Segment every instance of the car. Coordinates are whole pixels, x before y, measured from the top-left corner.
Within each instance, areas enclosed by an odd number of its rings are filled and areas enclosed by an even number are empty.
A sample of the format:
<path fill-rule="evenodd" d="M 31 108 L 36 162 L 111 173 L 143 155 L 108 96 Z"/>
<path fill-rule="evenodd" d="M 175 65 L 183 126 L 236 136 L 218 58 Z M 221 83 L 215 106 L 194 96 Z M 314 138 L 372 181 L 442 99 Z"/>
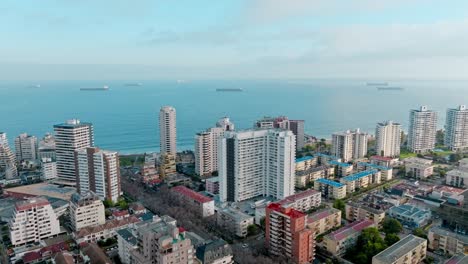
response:
<path fill-rule="evenodd" d="M 244 243 L 243 245 L 242 243 L 242 248 L 247 248 L 248 246 L 248 245 Z"/>

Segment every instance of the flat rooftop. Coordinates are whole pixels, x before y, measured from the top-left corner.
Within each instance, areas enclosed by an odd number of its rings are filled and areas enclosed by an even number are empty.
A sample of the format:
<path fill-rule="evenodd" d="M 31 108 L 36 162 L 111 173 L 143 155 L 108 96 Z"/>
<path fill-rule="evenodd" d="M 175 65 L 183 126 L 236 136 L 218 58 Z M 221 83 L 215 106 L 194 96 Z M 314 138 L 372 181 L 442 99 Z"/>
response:
<path fill-rule="evenodd" d="M 393 263 L 421 244 L 427 240 L 412 235 L 408 235 L 399 241 L 378 254 L 373 258 L 385 263 Z"/>
<path fill-rule="evenodd" d="M 392 169 L 390 167 L 382 166 L 375 164 L 363 162 L 359 162 L 358 165 L 362 166 L 369 167 L 380 170 L 388 170 Z"/>
<path fill-rule="evenodd" d="M 328 185 L 335 187 L 344 187 L 345 185 L 339 182 L 333 181 L 328 179 L 322 178 L 320 178 L 316 180 L 317 182 Z"/>
<path fill-rule="evenodd" d="M 378 172 L 377 170 L 367 170 L 358 173 L 347 176 L 342 178 L 345 181 L 354 181 L 367 176 L 374 174 Z"/>
<path fill-rule="evenodd" d="M 329 162 L 329 164 L 334 165 L 341 167 L 348 167 L 352 166 L 351 164 L 347 163 L 339 162 L 335 160 L 333 160 Z"/>
<path fill-rule="evenodd" d="M 314 158 L 313 156 L 306 156 L 299 158 L 295 160 L 296 163 L 305 161 L 310 160 Z"/>
<path fill-rule="evenodd" d="M 63 187 L 47 183 L 37 183 L 39 184 L 34 184 L 21 186 L 12 188 L 9 188 L 4 190 L 6 194 L 10 194 L 12 196 L 20 196 L 22 195 L 26 197 L 37 196 L 44 196 L 56 198 L 68 201 L 70 201 L 72 194 L 76 192 L 76 188 L 70 187 Z"/>

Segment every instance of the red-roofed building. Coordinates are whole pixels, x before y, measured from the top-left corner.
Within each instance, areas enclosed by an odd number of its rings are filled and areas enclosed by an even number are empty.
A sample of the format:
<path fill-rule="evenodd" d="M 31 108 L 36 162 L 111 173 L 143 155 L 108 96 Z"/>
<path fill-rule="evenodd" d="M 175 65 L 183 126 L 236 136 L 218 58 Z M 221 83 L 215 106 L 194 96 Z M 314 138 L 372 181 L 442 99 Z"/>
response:
<path fill-rule="evenodd" d="M 306 228 L 306 224 L 307 215 L 291 207 L 284 207 L 278 203 L 270 203 L 266 209 L 266 244 L 270 253 L 277 256 L 285 256 L 291 258 L 295 263 L 300 264 L 311 263 L 314 258 L 315 250 L 315 242 L 312 231 Z"/>
<path fill-rule="evenodd" d="M 307 220 L 307 227 L 314 232 L 314 237 L 324 233 L 332 229 L 339 227 L 341 224 L 341 211 L 337 209 L 333 208 L 327 208 L 320 210 L 308 215 Z"/>
<path fill-rule="evenodd" d="M 387 157 L 375 155 L 370 157 L 370 161 L 373 165 L 374 164 L 381 166 L 391 167 L 399 160 L 396 158 Z"/>
<path fill-rule="evenodd" d="M 121 220 L 125 218 L 130 216 L 130 215 L 128 210 L 117 210 L 119 211 L 114 211 L 112 214 L 114 218 L 114 219 Z"/>
<path fill-rule="evenodd" d="M 62 251 L 67 251 L 70 249 L 69 245 L 65 242 L 61 242 L 59 243 L 44 247 L 37 251 L 34 251 L 26 253 L 22 258 L 23 262 L 26 264 L 31 263 L 35 263 L 44 262 L 50 259 L 56 254 Z"/>
<path fill-rule="evenodd" d="M 326 249 L 331 253 L 335 255 L 341 255 L 345 253 L 347 249 L 354 245 L 355 245 L 358 237 L 363 229 L 376 226 L 373 220 L 364 219 L 359 221 L 356 221 L 341 228 L 325 236 L 323 242 Z"/>
<path fill-rule="evenodd" d="M 201 216 L 204 217 L 214 215 L 214 200 L 201 194 L 194 191 L 184 186 L 176 186 L 171 189 L 172 193 L 176 195 L 181 201 L 199 211 Z"/>
<path fill-rule="evenodd" d="M 291 207 L 299 211 L 304 212 L 305 212 L 309 210 L 320 206 L 321 204 L 321 193 L 313 189 L 308 189 L 310 190 L 303 191 L 287 197 L 282 200 L 276 202 L 280 204 L 284 207 Z"/>

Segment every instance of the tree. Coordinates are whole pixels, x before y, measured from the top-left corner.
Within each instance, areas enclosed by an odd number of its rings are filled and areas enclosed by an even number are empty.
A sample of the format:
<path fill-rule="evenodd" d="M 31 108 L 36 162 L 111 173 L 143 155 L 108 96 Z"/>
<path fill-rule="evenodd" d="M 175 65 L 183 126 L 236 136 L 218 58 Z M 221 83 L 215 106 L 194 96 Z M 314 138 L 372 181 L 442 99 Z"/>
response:
<path fill-rule="evenodd" d="M 369 228 L 363 229 L 357 240 L 355 246 L 349 249 L 346 254 L 346 258 L 350 260 L 356 264 L 366 264 L 371 263 L 372 257 L 376 255 L 382 251 L 387 247 L 379 232 L 377 228 L 371 227 L 373 228 Z"/>
<path fill-rule="evenodd" d="M 114 204 L 112 200 L 106 199 L 103 201 L 103 203 L 105 207 L 105 208 L 109 208 L 114 206 Z"/>
<path fill-rule="evenodd" d="M 345 205 L 344 201 L 340 199 L 336 199 L 333 203 L 333 207 L 341 211 L 342 213 L 342 217 L 346 216 L 345 215 Z"/>
<path fill-rule="evenodd" d="M 260 226 L 261 226 L 264 231 L 266 227 L 266 217 L 262 217 L 260 220 Z"/>
<path fill-rule="evenodd" d="M 449 158 L 450 162 L 457 162 L 463 158 L 463 155 L 459 153 L 454 153 L 450 155 Z"/>
<path fill-rule="evenodd" d="M 387 218 L 383 221 L 382 228 L 386 235 L 391 234 L 396 234 L 400 233 L 403 229 L 403 227 L 401 223 L 397 220 L 392 218 Z"/>
<path fill-rule="evenodd" d="M 387 235 L 386 235 L 384 240 L 387 246 L 391 246 L 392 245 L 400 240 L 399 236 L 397 234 L 393 234 L 391 233 Z"/>
<path fill-rule="evenodd" d="M 413 235 L 426 239 L 427 239 L 427 236 L 425 232 L 422 228 L 417 228 L 413 230 Z"/>
<path fill-rule="evenodd" d="M 428 256 L 422 261 L 426 264 L 430 264 L 434 263 L 434 258 L 432 256 Z"/>
<path fill-rule="evenodd" d="M 249 236 L 258 234 L 259 230 L 258 226 L 254 224 L 252 224 L 248 226 L 247 229 L 247 235 Z"/>

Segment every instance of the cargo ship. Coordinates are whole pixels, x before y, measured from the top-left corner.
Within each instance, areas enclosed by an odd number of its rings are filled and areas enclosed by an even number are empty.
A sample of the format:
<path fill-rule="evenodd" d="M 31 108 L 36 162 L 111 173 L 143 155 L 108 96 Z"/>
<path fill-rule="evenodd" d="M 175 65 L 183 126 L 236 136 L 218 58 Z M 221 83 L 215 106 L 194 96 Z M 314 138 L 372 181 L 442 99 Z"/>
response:
<path fill-rule="evenodd" d="M 106 85 L 102 87 L 88 87 L 80 88 L 81 91 L 105 91 L 109 90 L 109 87 Z"/>
<path fill-rule="evenodd" d="M 144 84 L 140 83 L 126 83 L 125 86 L 141 86 Z"/>
<path fill-rule="evenodd" d="M 377 87 L 377 90 L 382 91 L 389 90 L 400 91 L 405 89 L 401 87 Z"/>
<path fill-rule="evenodd" d="M 388 86 L 388 83 L 386 82 L 367 82 L 366 85 L 369 86 Z"/>
<path fill-rule="evenodd" d="M 216 91 L 219 92 L 240 92 L 244 90 L 241 88 L 217 88 Z"/>

